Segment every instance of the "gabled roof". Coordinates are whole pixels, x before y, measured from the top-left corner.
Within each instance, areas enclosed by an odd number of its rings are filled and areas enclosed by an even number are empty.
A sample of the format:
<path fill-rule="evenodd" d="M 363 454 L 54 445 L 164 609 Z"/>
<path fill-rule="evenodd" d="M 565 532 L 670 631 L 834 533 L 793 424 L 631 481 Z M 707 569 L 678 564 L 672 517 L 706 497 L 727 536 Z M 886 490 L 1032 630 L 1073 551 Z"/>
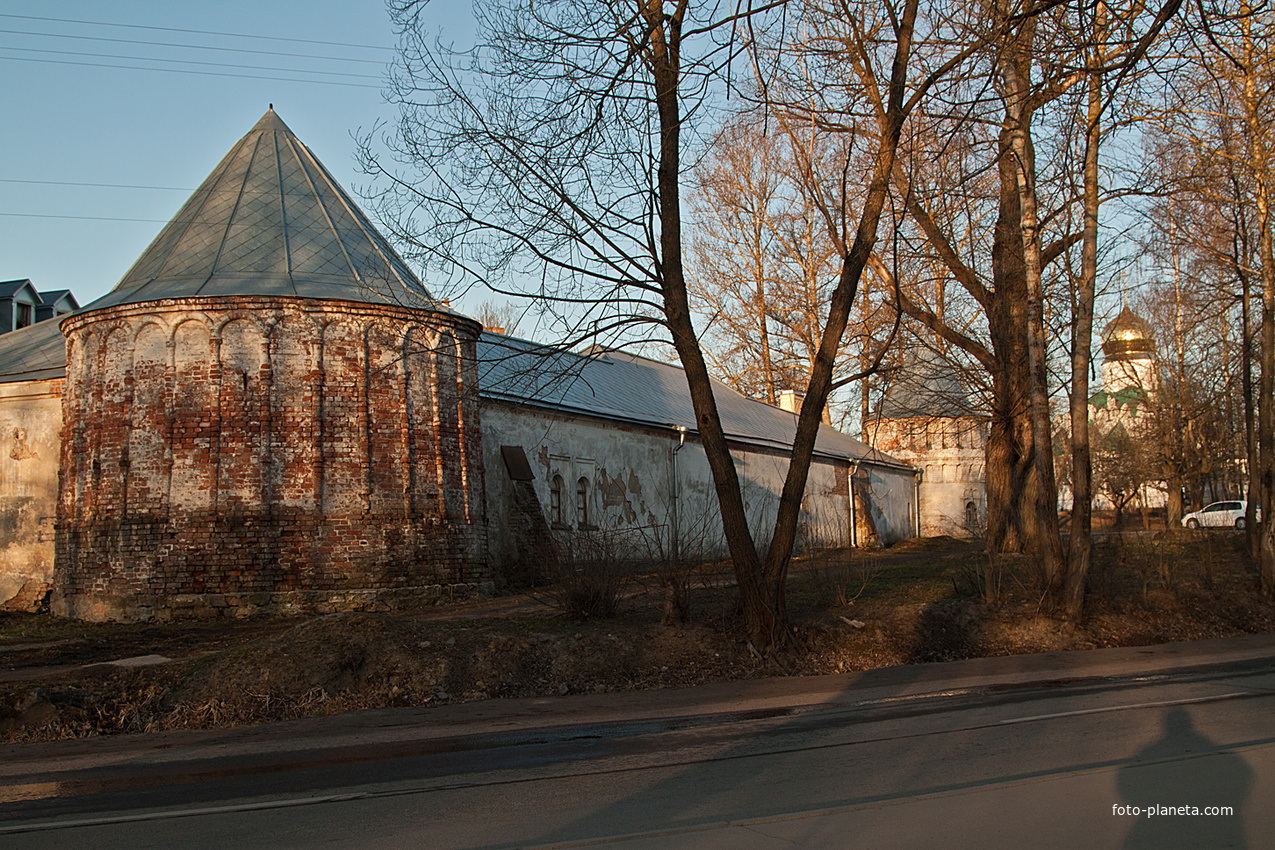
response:
<path fill-rule="evenodd" d="M 222 160 L 109 293 L 88 306 L 94 308 L 174 298 L 253 295 L 329 299 L 441 309 L 414 274 L 309 149 L 302 144 L 271 108 Z"/>
<path fill-rule="evenodd" d="M 698 433 L 697 422 L 683 370 L 677 366 L 618 351 L 594 349 L 586 356 L 507 336 L 484 332 L 478 342 L 479 390 L 481 397 L 659 428 L 685 427 L 689 433 Z M 727 438 L 760 447 L 790 451 L 796 431 L 797 415 L 749 398 L 715 380 L 713 389 Z M 906 465 L 826 425 L 821 426 L 814 449 L 818 455 L 899 467 Z"/>
<path fill-rule="evenodd" d="M 0 282 L 0 298 L 7 298 L 15 296 L 22 289 L 28 289 L 39 304 L 39 294 L 29 279 L 18 279 L 15 280 Z"/>
<path fill-rule="evenodd" d="M 67 289 L 44 291 L 38 293 L 44 305 L 51 306 L 55 305 L 60 300 L 67 299 L 72 310 L 80 308 L 78 302 L 71 290 Z"/>

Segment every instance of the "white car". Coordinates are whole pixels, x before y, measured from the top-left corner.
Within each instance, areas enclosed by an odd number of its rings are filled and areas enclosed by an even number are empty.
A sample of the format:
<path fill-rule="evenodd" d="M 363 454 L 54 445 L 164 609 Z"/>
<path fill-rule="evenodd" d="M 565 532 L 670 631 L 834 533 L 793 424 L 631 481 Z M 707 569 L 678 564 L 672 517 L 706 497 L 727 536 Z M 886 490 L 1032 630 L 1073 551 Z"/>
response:
<path fill-rule="evenodd" d="M 1190 529 L 1207 528 L 1229 528 L 1244 529 L 1246 524 L 1246 500 L 1231 500 L 1215 502 L 1198 511 L 1187 514 L 1182 518 L 1182 525 Z M 1260 508 L 1256 518 L 1260 523 Z"/>

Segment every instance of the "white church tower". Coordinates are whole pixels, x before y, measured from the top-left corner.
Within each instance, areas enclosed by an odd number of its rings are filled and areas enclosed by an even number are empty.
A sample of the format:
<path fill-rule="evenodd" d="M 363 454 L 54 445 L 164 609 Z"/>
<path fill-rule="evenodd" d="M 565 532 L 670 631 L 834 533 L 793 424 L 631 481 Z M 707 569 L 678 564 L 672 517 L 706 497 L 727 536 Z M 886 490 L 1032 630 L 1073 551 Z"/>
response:
<path fill-rule="evenodd" d="M 1125 306 L 1120 313 L 1104 330 L 1102 347 L 1104 355 L 1102 370 L 1102 390 L 1109 396 L 1119 395 L 1131 390 L 1150 396 L 1158 390 L 1154 341 L 1147 323 Z"/>

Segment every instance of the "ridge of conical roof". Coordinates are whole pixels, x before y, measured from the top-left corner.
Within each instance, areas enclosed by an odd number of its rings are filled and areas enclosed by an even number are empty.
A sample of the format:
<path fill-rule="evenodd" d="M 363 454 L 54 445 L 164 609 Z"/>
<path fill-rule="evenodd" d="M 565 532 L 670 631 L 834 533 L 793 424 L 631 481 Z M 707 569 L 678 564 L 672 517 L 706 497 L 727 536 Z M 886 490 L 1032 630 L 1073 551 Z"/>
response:
<path fill-rule="evenodd" d="M 444 310 L 330 173 L 271 108 L 232 148 L 160 232 L 112 290 L 87 309 L 177 298 L 232 296 L 266 296 L 331 299 Z"/>

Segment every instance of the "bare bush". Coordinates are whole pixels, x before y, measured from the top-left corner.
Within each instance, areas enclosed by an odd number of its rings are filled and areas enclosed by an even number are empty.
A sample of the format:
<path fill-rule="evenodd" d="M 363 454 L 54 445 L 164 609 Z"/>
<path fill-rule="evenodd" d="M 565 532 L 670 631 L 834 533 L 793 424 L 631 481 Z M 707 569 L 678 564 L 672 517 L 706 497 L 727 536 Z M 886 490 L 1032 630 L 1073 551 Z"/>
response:
<path fill-rule="evenodd" d="M 570 617 L 581 620 L 614 617 L 618 611 L 632 570 L 632 559 L 621 546 L 623 534 L 601 530 L 556 532 L 557 566 L 551 586 L 545 590 L 555 606 Z"/>

